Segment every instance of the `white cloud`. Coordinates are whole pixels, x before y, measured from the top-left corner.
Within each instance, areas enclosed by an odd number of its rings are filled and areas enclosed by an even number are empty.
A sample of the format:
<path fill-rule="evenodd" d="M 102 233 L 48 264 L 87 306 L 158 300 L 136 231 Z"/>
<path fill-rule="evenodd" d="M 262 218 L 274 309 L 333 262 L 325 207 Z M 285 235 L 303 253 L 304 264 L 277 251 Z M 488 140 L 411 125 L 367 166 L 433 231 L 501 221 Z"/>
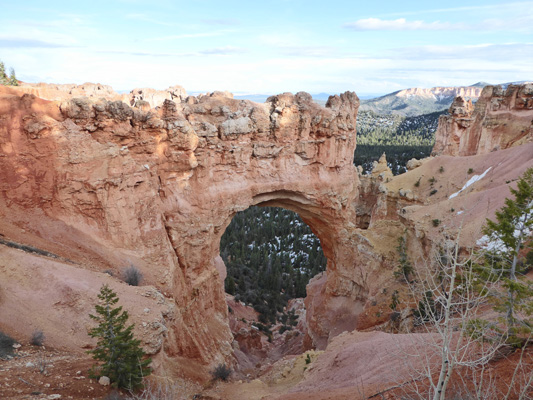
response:
<path fill-rule="evenodd" d="M 507 60 L 509 63 L 512 59 L 516 63 L 523 61 L 529 63 L 533 61 L 533 43 L 511 43 L 499 44 L 485 43 L 487 44 L 469 45 L 427 46 L 416 46 L 396 49 L 392 51 L 393 56 L 408 59 L 414 59 L 423 60 L 432 59 L 436 60 L 441 59 L 466 60 L 477 59 L 496 62 Z"/>
<path fill-rule="evenodd" d="M 126 19 L 133 20 L 141 21 L 159 25 L 166 26 L 174 26 L 174 24 L 169 23 L 153 18 L 148 17 L 143 14 L 139 14 L 133 13 L 131 14 L 127 14 L 125 17 Z"/>
<path fill-rule="evenodd" d="M 221 31 L 203 32 L 172 35 L 167 36 L 150 38 L 144 40 L 145 42 L 160 41 L 164 41 L 184 39 L 195 38 L 212 37 L 221 36 L 232 31 L 229 30 L 219 30 Z"/>
<path fill-rule="evenodd" d="M 467 29 L 467 26 L 463 24 L 451 24 L 453 23 L 435 21 L 430 23 L 422 21 L 409 21 L 404 18 L 401 18 L 393 20 L 387 20 L 376 18 L 367 18 L 365 19 L 360 19 L 354 22 L 346 23 L 344 27 L 355 30 L 363 31 L 370 30 L 448 30 Z"/>
<path fill-rule="evenodd" d="M 335 48 L 328 46 L 280 46 L 281 54 L 284 55 L 294 57 L 329 57 L 333 56 L 335 52 Z"/>
<path fill-rule="evenodd" d="M 414 11 L 407 11 L 392 13 L 388 13 L 389 16 L 410 15 L 418 15 L 434 13 L 452 13 L 474 11 L 474 12 L 491 11 L 499 12 L 502 11 L 506 12 L 512 9 L 517 10 L 530 10 L 533 5 L 533 1 L 526 1 L 524 2 L 506 2 L 503 4 L 488 4 L 477 6 L 465 6 L 434 9 L 425 9 L 421 8 Z"/>

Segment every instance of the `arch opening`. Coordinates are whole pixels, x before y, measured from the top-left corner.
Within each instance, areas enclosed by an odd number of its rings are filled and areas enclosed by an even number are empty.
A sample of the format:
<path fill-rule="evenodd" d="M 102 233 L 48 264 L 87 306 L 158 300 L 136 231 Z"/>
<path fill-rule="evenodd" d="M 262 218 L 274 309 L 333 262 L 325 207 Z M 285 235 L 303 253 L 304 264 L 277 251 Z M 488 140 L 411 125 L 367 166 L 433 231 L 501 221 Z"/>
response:
<path fill-rule="evenodd" d="M 277 329 L 292 330 L 287 311 L 288 302 L 293 299 L 304 298 L 309 280 L 326 269 L 327 259 L 323 252 L 319 239 L 297 213 L 284 207 L 274 206 L 268 201 L 235 214 L 221 238 L 220 245 L 220 255 L 226 266 L 227 276 L 225 280 L 225 291 L 239 301 L 254 308 L 258 315 L 259 322 L 269 328 L 281 324 Z"/>

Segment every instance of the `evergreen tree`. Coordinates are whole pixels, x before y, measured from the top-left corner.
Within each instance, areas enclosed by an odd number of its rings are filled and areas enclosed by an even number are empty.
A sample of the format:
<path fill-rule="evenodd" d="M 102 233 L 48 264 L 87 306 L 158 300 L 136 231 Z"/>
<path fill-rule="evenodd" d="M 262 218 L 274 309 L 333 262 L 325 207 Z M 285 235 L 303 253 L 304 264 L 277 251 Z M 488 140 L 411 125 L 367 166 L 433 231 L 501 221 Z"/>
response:
<path fill-rule="evenodd" d="M 151 373 L 149 366 L 151 358 L 143 359 L 145 354 L 140 345 L 140 340 L 134 339 L 133 334 L 134 325 L 126 326 L 129 316 L 127 311 L 122 311 L 122 306 L 114 308 L 119 299 L 116 294 L 107 285 L 103 285 L 98 296 L 100 304 L 95 305 L 96 315 L 89 316 L 100 325 L 89 330 L 89 336 L 98 338 L 97 347 L 89 352 L 95 360 L 103 362 L 101 364 L 93 366 L 90 374 L 95 378 L 99 376 L 106 376 L 110 378 L 113 386 L 130 390 L 141 387 L 143 378 Z"/>
<path fill-rule="evenodd" d="M 396 249 L 399 255 L 399 264 L 396 271 L 394 272 L 394 276 L 398 279 L 408 282 L 410 282 L 409 275 L 413 273 L 414 269 L 407 255 L 407 245 L 405 237 L 401 236 L 398 240 L 398 245 Z"/>
<path fill-rule="evenodd" d="M 10 73 L 9 82 L 8 80 L 8 85 L 14 86 L 18 86 L 19 84 L 19 83 L 15 75 L 15 72 L 13 68 L 11 68 Z"/>
<path fill-rule="evenodd" d="M 531 236 L 533 225 L 533 168 L 529 168 L 517 182 L 517 189 L 509 188 L 515 199 L 505 199 L 505 205 L 496 214 L 496 221 L 487 220 L 484 230 L 485 235 L 483 244 L 487 252 L 486 261 L 480 268 L 478 272 L 483 281 L 500 282 L 506 293 L 498 292 L 498 286 L 494 284 L 494 293 L 491 297 L 497 310 L 505 314 L 508 335 L 512 339 L 522 332 L 533 332 L 533 324 L 527 318 L 533 314 L 533 285 L 524 278 L 525 267 L 520 258 L 526 244 L 531 243 Z"/>
<path fill-rule="evenodd" d="M 3 62 L 0 61 L 0 84 L 5 85 L 8 83 L 8 78 L 5 70 L 5 66 Z"/>

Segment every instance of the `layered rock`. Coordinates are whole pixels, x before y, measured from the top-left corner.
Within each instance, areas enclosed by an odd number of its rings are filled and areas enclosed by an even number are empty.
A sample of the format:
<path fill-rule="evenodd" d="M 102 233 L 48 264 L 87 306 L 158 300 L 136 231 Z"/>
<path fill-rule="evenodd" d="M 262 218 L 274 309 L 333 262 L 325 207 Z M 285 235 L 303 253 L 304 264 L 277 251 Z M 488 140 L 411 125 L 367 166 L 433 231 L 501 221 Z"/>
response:
<path fill-rule="evenodd" d="M 253 205 L 280 206 L 296 211 L 320 238 L 328 263 L 324 290 L 327 295 L 321 302 L 320 313 L 307 316 L 322 328 L 318 336 L 327 338 L 335 324 L 346 318 L 353 328 L 356 314 L 364 302 L 366 290 L 361 265 L 354 269 L 354 232 L 347 228 L 354 219 L 358 193 L 358 175 L 352 163 L 355 144 L 355 121 L 358 105 L 358 97 L 350 92 L 330 98 L 325 108 L 318 106 L 307 93 L 285 94 L 272 97 L 264 104 L 235 100 L 222 93 L 175 102 L 167 99 L 157 110 L 131 108 L 123 102 L 78 97 L 54 104 L 19 91 L 0 87 L 0 169 L 4 172 L 0 187 L 0 209 L 6 223 L 24 227 L 25 236 L 31 234 L 41 245 L 89 269 L 100 271 L 134 262 L 145 275 L 146 282 L 174 299 L 177 307 L 164 342 L 164 353 L 170 357 L 182 357 L 208 365 L 227 360 L 233 350 L 222 283 L 216 269 L 220 238 L 235 213 Z M 86 335 L 86 329 L 80 329 L 72 335 Z"/>
<path fill-rule="evenodd" d="M 137 88 L 132 90 L 126 94 L 120 94 L 114 91 L 111 86 L 91 83 L 85 83 L 81 85 L 71 84 L 22 83 L 16 90 L 33 95 L 42 99 L 54 101 L 61 101 L 68 100 L 75 97 L 85 97 L 97 99 L 101 98 L 110 101 L 115 101 L 119 100 L 138 108 L 155 108 L 161 106 L 165 100 L 170 100 L 180 102 L 186 98 L 187 94 L 184 88 L 178 85 L 172 86 L 164 90 L 157 90 L 150 88 Z"/>
<path fill-rule="evenodd" d="M 170 100 L 180 102 L 187 97 L 186 90 L 177 84 L 176 86 L 170 87 L 165 90 L 157 90 L 149 88 L 138 88 L 134 89 L 127 95 L 123 96 L 123 101 L 128 102 L 131 106 L 140 107 L 144 104 L 146 104 L 153 108 L 157 107 L 163 104 L 165 100 Z"/>
<path fill-rule="evenodd" d="M 466 97 L 472 99 L 477 99 L 480 95 L 482 91 L 482 88 L 474 86 L 469 86 L 465 87 L 434 87 L 429 89 L 425 88 L 413 88 L 401 90 L 396 93 L 396 96 L 401 97 L 406 97 L 417 96 L 439 100 L 445 98 Z"/>
<path fill-rule="evenodd" d="M 110 100 L 119 100 L 122 96 L 114 91 L 111 86 L 97 83 L 85 83 L 80 85 L 72 84 L 58 84 L 36 83 L 23 83 L 15 89 L 24 93 L 32 94 L 42 99 L 56 101 L 60 101 L 76 97 L 104 98 Z"/>
<path fill-rule="evenodd" d="M 511 85 L 505 90 L 498 86 L 486 86 L 475 105 L 461 97 L 456 98 L 449 110 L 449 115 L 440 117 L 433 154 L 438 155 L 454 155 L 465 156 L 479 154 L 484 154 L 529 142 L 533 140 L 533 82 L 520 85 Z"/>

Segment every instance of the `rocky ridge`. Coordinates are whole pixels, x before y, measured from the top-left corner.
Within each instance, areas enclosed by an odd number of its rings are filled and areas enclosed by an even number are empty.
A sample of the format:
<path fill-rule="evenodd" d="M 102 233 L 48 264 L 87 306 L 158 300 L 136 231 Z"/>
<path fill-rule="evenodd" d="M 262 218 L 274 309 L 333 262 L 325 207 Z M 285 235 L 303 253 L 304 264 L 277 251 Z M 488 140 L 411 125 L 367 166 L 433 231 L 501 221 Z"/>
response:
<path fill-rule="evenodd" d="M 162 105 L 165 100 L 175 100 L 179 102 L 187 97 L 187 93 L 183 87 L 176 85 L 163 90 L 157 90 L 150 88 L 136 88 L 125 94 L 120 94 L 114 91 L 111 86 L 91 83 L 85 83 L 81 85 L 70 84 L 23 83 L 16 89 L 25 93 L 32 94 L 42 99 L 54 101 L 61 101 L 79 97 L 85 97 L 97 99 L 103 98 L 109 101 L 122 101 L 127 104 L 139 108 L 154 108 Z"/>
<path fill-rule="evenodd" d="M 449 115 L 440 116 L 433 152 L 434 155 L 468 156 L 478 154 L 484 154 L 529 142 L 533 140 L 533 83 L 527 83 L 522 85 L 509 85 L 505 90 L 498 86 L 486 86 L 475 105 L 472 105 L 472 101 L 461 97 L 455 99 L 449 110 Z"/>
<path fill-rule="evenodd" d="M 475 100 L 481 95 L 482 88 L 477 86 L 467 86 L 463 87 L 444 87 L 422 88 L 411 88 L 402 90 L 369 100 L 363 100 L 361 106 L 361 110 L 370 111 L 380 114 L 395 114 L 408 116 L 412 116 L 444 110 L 448 107 L 457 96 L 468 98 Z"/>

